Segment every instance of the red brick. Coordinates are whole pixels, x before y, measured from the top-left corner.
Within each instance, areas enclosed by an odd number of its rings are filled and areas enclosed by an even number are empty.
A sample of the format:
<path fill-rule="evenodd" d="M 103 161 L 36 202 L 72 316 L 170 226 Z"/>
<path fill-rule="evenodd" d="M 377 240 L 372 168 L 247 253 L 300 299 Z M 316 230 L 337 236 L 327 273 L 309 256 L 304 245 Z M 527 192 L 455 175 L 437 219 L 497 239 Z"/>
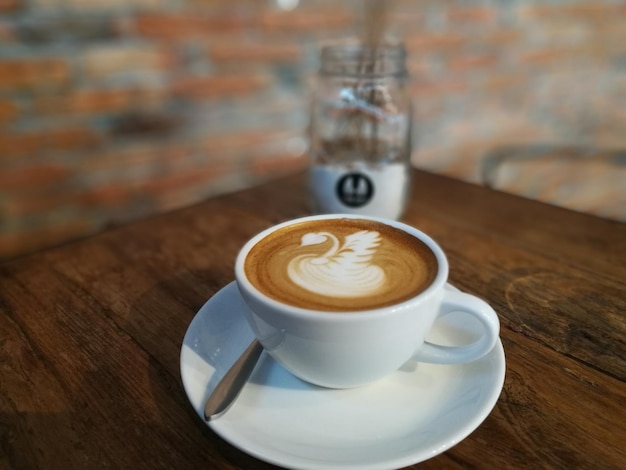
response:
<path fill-rule="evenodd" d="M 490 68 L 497 64 L 498 60 L 494 55 L 486 54 L 481 55 L 465 56 L 458 56 L 451 59 L 448 66 L 453 70 L 458 71 L 474 68 Z"/>
<path fill-rule="evenodd" d="M 483 38 L 483 42 L 487 44 L 495 46 L 499 48 L 506 45 L 507 46 L 513 43 L 519 42 L 524 39 L 524 35 L 521 31 L 513 29 L 508 30 L 499 30 L 489 31 L 484 34 Z"/>
<path fill-rule="evenodd" d="M 143 144 L 129 148 L 105 148 L 101 151 L 93 152 L 88 158 L 82 159 L 79 163 L 78 171 L 82 174 L 96 174 L 105 179 L 110 178 L 119 178 L 120 175 L 127 175 L 134 174 L 139 169 L 150 169 L 155 167 L 162 158 L 162 152 L 153 145 L 147 144 Z M 140 171 L 140 173 L 148 173 L 147 177 L 152 177 L 153 172 L 147 171 L 148 172 Z"/>
<path fill-rule="evenodd" d="M 0 90 L 5 89 L 36 88 L 47 88 L 67 83 L 70 77 L 70 71 L 69 66 L 66 60 L 62 58 L 43 58 L 41 59 L 6 59 L 0 61 Z"/>
<path fill-rule="evenodd" d="M 420 27 L 424 25 L 426 16 L 423 12 L 407 11 L 391 11 L 389 14 L 389 25 L 398 26 L 402 29 L 409 27 L 412 28 Z"/>
<path fill-rule="evenodd" d="M 110 46 L 98 47 L 89 50 L 83 54 L 82 61 L 84 73 L 91 78 L 95 78 L 108 75 L 136 70 L 164 70 L 171 66 L 174 62 L 173 55 L 164 51 L 149 47 L 135 46 L 124 46 L 112 45 Z"/>
<path fill-rule="evenodd" d="M 352 25 L 353 18 L 348 12 L 340 8 L 334 8 L 325 10 L 319 9 L 312 10 L 297 9 L 290 11 L 268 11 L 261 15 L 261 25 L 268 30 L 280 30 L 304 32 L 316 32 L 347 27 Z"/>
<path fill-rule="evenodd" d="M 234 131 L 208 136 L 204 140 L 199 143 L 199 149 L 206 152 L 210 155 L 220 155 L 244 149 L 253 149 L 269 143 L 284 141 L 294 136 L 293 132 L 274 129 L 267 130 L 263 129 L 252 129 L 254 130 Z"/>
<path fill-rule="evenodd" d="M 17 116 L 19 111 L 17 105 L 13 101 L 7 100 L 0 100 L 0 123 L 7 122 L 11 121 Z"/>
<path fill-rule="evenodd" d="M 277 176 L 283 174 L 291 173 L 303 170 L 308 166 L 309 162 L 308 158 L 304 154 L 284 153 L 272 153 L 274 154 L 259 156 L 253 159 L 250 165 L 252 172 L 257 176 Z"/>
<path fill-rule="evenodd" d="M 10 13 L 15 11 L 19 9 L 23 6 L 24 2 L 24 0 L 0 0 L 0 13 Z"/>
<path fill-rule="evenodd" d="M 250 19 L 246 16 L 234 13 L 229 15 L 211 16 L 196 15 L 189 13 L 152 13 L 150 14 L 142 14 L 137 17 L 135 24 L 135 28 L 140 35 L 157 38 L 164 38 L 175 39 L 195 37 L 202 37 L 208 32 L 241 30 L 250 24 Z"/>
<path fill-rule="evenodd" d="M 626 49 L 626 7 L 622 19 L 606 20 L 602 22 L 602 28 L 599 27 L 594 30 L 595 39 L 594 43 L 596 51 L 600 50 L 609 55 L 609 57 L 616 57 L 619 61 Z"/>
<path fill-rule="evenodd" d="M 528 80 L 523 74 L 515 73 L 503 73 L 495 73 L 486 78 L 482 85 L 488 92 L 500 92 L 515 88 L 524 88 L 527 84 Z"/>
<path fill-rule="evenodd" d="M 229 179 L 229 187 L 232 187 L 233 179 L 237 178 L 241 170 L 237 166 L 237 160 L 232 158 L 228 161 L 223 161 L 217 164 L 210 164 L 210 166 L 191 168 L 154 179 L 139 187 L 142 194 L 150 196 L 153 203 L 156 203 L 159 211 L 169 210 L 195 203 L 216 192 L 216 188 L 220 187 L 225 179 Z"/>
<path fill-rule="evenodd" d="M 551 63 L 571 56 L 573 51 L 565 48 L 549 47 L 544 49 L 539 49 L 534 51 L 518 54 L 518 60 L 524 64 L 542 64 Z"/>
<path fill-rule="evenodd" d="M 442 146 L 438 145 L 434 147 L 425 147 L 422 145 L 418 145 L 413 150 L 411 156 L 411 161 L 413 165 L 419 168 L 429 169 L 438 171 L 441 165 L 446 159 L 446 154 L 450 151 Z"/>
<path fill-rule="evenodd" d="M 57 9 L 61 7 L 70 10 L 77 11 L 84 14 L 89 13 L 99 13 L 105 11 L 109 11 L 112 9 L 124 9 L 133 8 L 140 9 L 142 8 L 147 9 L 161 7 L 164 1 L 160 0 L 61 0 L 31 0 L 34 9 Z"/>
<path fill-rule="evenodd" d="M 4 21 L 0 20 L 0 41 L 5 43 L 14 42 L 16 41 L 16 29 L 15 25 L 8 22 L 9 21 Z"/>
<path fill-rule="evenodd" d="M 493 8 L 482 6 L 477 6 L 465 7 L 458 6 L 449 8 L 446 14 L 448 21 L 455 23 L 465 23 L 469 22 L 474 23 L 493 23 L 497 17 L 497 11 Z"/>
<path fill-rule="evenodd" d="M 435 96 L 430 98 L 424 95 L 421 95 L 420 99 L 415 101 L 413 108 L 413 115 L 417 122 L 425 122 L 429 121 L 433 122 L 437 119 L 441 119 L 445 111 L 444 100 L 439 96 Z"/>
<path fill-rule="evenodd" d="M 35 102 L 35 111 L 43 114 L 86 114 L 116 112 L 132 109 L 136 107 L 161 104 L 166 97 L 162 90 L 155 88 L 136 88 L 110 89 L 81 89 L 58 96 L 38 98 Z"/>
<path fill-rule="evenodd" d="M 609 16 L 620 11 L 621 5 L 609 5 L 605 3 L 589 1 L 583 2 L 560 6 L 558 14 L 563 14 L 580 19 L 587 19 L 595 17 L 602 17 Z"/>
<path fill-rule="evenodd" d="M 33 139 L 31 134 L 3 133 L 0 136 L 0 157 L 4 160 L 12 159 L 17 156 L 29 155 L 37 152 L 41 147 L 40 143 L 38 139 Z"/>
<path fill-rule="evenodd" d="M 74 205 L 78 202 L 76 191 L 66 188 L 62 188 L 56 191 L 52 191 L 45 189 L 41 191 L 19 191 L 18 187 L 15 195 L 4 202 L 0 209 L 6 217 L 15 218 L 23 218 L 27 217 L 31 218 L 34 216 L 48 213 L 63 206 Z"/>
<path fill-rule="evenodd" d="M 411 82 L 409 88 L 410 92 L 413 97 L 431 96 L 446 95 L 450 93 L 461 93 L 467 91 L 468 87 L 466 80 L 456 77 L 438 80 L 415 80 Z"/>
<path fill-rule="evenodd" d="M 99 132 L 92 129 L 84 128 L 69 128 L 56 130 L 45 136 L 42 143 L 44 147 L 59 149 L 69 149 L 82 148 L 99 142 L 102 140 L 102 136 Z"/>
<path fill-rule="evenodd" d="M 78 202 L 81 206 L 89 209 L 100 208 L 107 211 L 107 208 L 123 206 L 129 203 L 138 193 L 137 189 L 131 184 L 124 185 L 122 182 L 116 182 L 115 185 L 99 187 L 90 187 L 85 191 L 74 195 L 74 200 Z"/>
<path fill-rule="evenodd" d="M 155 178 L 141 185 L 141 190 L 158 195 L 192 187 L 198 185 L 205 187 L 220 177 L 230 172 L 234 172 L 235 168 L 231 165 L 222 164 L 220 165 L 214 165 L 203 168 L 195 168 Z"/>
<path fill-rule="evenodd" d="M 464 36 L 454 33 L 416 33 L 408 36 L 405 41 L 407 49 L 422 52 L 435 52 L 445 50 L 454 50 L 466 44 L 467 40 Z"/>
<path fill-rule="evenodd" d="M 210 57 L 213 61 L 220 62 L 286 62 L 293 62 L 299 59 L 300 54 L 300 50 L 298 46 L 294 44 L 216 44 L 210 48 Z"/>
<path fill-rule="evenodd" d="M 562 7 L 558 7 L 549 5 L 542 5 L 525 5 L 521 6 L 518 10 L 518 16 L 523 19 L 531 18 L 534 19 L 542 19 L 549 18 L 557 16 Z"/>
<path fill-rule="evenodd" d="M 22 156 L 39 152 L 53 150 L 66 150 L 84 148 L 100 141 L 102 137 L 100 133 L 88 128 L 77 127 L 75 128 L 66 128 L 23 133 L 13 132 L 0 134 L 0 155 L 5 158 L 12 156 Z"/>
<path fill-rule="evenodd" d="M 522 18 L 528 18 L 558 20 L 570 19 L 585 20 L 595 20 L 616 15 L 624 15 L 626 7 L 623 3 L 613 4 L 598 2 L 587 1 L 570 4 L 556 5 L 534 5 L 524 6 L 520 8 L 519 13 Z"/>
<path fill-rule="evenodd" d="M 249 74 L 247 75 L 226 75 L 202 77 L 189 77 L 181 79 L 174 83 L 172 90 L 176 95 L 188 98 L 216 98 L 224 96 L 235 96 L 258 91 L 267 88 L 270 81 L 268 76 L 257 74 Z"/>
<path fill-rule="evenodd" d="M 197 203 L 199 200 L 204 199 L 210 195 L 211 193 L 207 186 L 184 186 L 182 187 L 165 192 L 160 192 L 152 195 L 151 202 L 155 208 L 156 211 L 163 212 L 177 209 Z"/>
<path fill-rule="evenodd" d="M 412 56 L 408 58 L 406 65 L 410 76 L 415 78 L 425 76 L 430 76 L 433 72 L 433 67 L 431 63 L 428 58 L 421 55 L 417 55 L 414 57 Z"/>
<path fill-rule="evenodd" d="M 0 175 L 0 187 L 4 190 L 34 188 L 40 188 L 48 185 L 61 183 L 67 181 L 71 175 L 71 171 L 66 167 L 60 165 L 48 164 L 39 166 L 13 169 L 4 169 Z"/>
<path fill-rule="evenodd" d="M 185 5 L 189 5 L 194 11 L 230 11 L 244 8 L 248 11 L 255 11 L 264 9 L 266 6 L 265 2 L 259 2 L 259 0 L 238 0 L 235 2 L 226 2 L 223 0 L 185 0 Z"/>

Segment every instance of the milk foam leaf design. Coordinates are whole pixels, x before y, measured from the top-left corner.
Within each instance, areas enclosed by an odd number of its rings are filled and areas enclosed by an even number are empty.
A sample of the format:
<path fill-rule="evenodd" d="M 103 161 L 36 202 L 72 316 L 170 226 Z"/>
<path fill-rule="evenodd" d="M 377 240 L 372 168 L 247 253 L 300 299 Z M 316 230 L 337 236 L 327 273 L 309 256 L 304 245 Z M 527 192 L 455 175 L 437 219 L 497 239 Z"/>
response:
<path fill-rule="evenodd" d="M 310 254 L 305 254 L 297 256 L 288 263 L 288 275 L 295 284 L 307 290 L 324 296 L 350 298 L 371 295 L 383 286 L 385 279 L 385 274 L 382 268 L 372 263 L 372 258 L 381 242 L 380 234 L 375 231 L 360 231 L 345 237 L 343 246 L 337 237 L 329 232 L 307 233 L 301 238 L 301 246 L 308 246 L 331 241 L 331 248 L 322 255 Z"/>

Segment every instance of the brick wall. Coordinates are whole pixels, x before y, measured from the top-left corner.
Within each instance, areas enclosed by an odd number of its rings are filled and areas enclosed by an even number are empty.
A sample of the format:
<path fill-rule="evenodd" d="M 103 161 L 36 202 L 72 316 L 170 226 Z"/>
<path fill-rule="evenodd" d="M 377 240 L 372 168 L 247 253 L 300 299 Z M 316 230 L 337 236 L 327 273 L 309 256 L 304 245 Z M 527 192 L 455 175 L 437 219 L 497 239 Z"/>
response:
<path fill-rule="evenodd" d="M 307 94 L 315 72 L 319 41 L 348 36 L 358 30 L 360 0 L 237 0 L 0 0 L 0 258 L 9 258 L 142 217 L 305 168 Z M 521 1 L 395 0 L 391 13 L 391 34 L 404 40 L 410 52 L 411 88 L 416 107 L 414 165 L 480 183 L 482 166 L 489 153 L 503 146 L 548 144 L 614 149 L 626 149 L 626 1 L 599 0 Z"/>

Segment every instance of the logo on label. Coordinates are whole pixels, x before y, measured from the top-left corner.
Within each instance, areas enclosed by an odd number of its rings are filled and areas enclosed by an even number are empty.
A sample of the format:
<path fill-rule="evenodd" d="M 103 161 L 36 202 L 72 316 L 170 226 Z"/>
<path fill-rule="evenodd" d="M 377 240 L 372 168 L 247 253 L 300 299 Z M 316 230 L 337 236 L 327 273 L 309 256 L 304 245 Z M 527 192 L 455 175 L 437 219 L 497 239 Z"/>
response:
<path fill-rule="evenodd" d="M 372 182 L 366 175 L 359 173 L 348 173 L 339 179 L 336 188 L 336 192 L 339 200 L 349 207 L 360 207 L 368 203 L 374 195 L 374 187 Z"/>

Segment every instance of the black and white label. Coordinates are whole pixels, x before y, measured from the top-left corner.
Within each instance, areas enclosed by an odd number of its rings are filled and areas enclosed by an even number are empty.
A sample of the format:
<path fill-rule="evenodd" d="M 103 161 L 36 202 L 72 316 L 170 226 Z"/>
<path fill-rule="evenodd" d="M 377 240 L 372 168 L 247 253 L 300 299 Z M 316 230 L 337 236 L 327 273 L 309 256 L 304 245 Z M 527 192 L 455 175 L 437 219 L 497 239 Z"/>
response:
<path fill-rule="evenodd" d="M 374 185 L 370 178 L 361 173 L 352 172 L 343 176 L 337 181 L 336 192 L 337 196 L 342 203 L 349 207 L 355 208 L 364 206 L 371 200 L 374 194 Z"/>

